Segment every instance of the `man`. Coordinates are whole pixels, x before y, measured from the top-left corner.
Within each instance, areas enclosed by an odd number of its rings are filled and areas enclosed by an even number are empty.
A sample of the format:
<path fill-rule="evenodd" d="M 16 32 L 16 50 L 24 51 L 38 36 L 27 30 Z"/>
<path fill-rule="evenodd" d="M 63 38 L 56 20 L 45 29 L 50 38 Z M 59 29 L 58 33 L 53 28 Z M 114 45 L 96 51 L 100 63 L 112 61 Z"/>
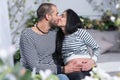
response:
<path fill-rule="evenodd" d="M 56 35 L 56 31 L 52 31 L 50 30 L 51 26 L 57 26 L 59 20 L 57 19 L 59 18 L 58 15 L 58 11 L 56 5 L 49 3 L 43 3 L 43 5 L 42 3 L 38 9 L 37 8 L 37 13 L 38 21 L 33 27 L 25 29 L 22 33 L 20 39 L 20 50 L 21 60 L 20 60 L 23 66 L 28 69 L 32 71 L 35 67 L 36 69 L 36 73 L 39 73 L 40 70 L 51 69 L 53 73 L 57 74 L 57 65 L 55 65 L 52 55 L 55 51 L 55 43 Z M 60 80 L 68 80 L 68 78 L 64 75 L 59 75 Z M 69 65 L 68 67 L 70 67 Z"/>

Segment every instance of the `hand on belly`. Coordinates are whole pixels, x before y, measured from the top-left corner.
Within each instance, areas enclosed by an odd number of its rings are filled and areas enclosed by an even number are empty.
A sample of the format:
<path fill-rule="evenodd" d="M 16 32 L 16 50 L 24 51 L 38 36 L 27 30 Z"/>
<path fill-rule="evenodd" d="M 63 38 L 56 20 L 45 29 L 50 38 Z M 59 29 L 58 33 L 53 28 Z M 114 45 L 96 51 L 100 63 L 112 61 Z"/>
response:
<path fill-rule="evenodd" d="M 74 63 L 75 67 L 76 66 L 82 67 L 81 68 L 82 71 L 86 71 L 90 70 L 95 63 L 94 60 L 93 60 L 89 58 L 75 58 L 77 59 L 73 59 L 68 62 L 68 65 L 70 63 Z"/>

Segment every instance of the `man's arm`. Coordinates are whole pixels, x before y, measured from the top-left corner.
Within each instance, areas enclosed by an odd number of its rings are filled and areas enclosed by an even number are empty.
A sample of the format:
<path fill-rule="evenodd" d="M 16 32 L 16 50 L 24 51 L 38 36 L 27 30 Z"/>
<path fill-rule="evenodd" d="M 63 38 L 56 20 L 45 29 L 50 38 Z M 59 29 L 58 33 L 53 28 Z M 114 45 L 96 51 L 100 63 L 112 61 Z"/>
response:
<path fill-rule="evenodd" d="M 62 66 L 62 71 L 67 74 L 69 73 L 76 72 L 80 72 L 82 69 L 82 64 L 81 60 L 79 60 L 79 64 L 77 64 L 76 60 L 71 60 L 73 61 L 69 61 L 65 66 Z"/>
<path fill-rule="evenodd" d="M 21 57 L 21 61 L 24 67 L 29 68 L 31 70 L 33 70 L 34 67 L 39 68 L 39 59 L 37 53 L 37 52 L 34 45 L 33 44 L 32 40 L 29 36 L 29 35 L 22 34 L 20 38 L 20 51 Z"/>

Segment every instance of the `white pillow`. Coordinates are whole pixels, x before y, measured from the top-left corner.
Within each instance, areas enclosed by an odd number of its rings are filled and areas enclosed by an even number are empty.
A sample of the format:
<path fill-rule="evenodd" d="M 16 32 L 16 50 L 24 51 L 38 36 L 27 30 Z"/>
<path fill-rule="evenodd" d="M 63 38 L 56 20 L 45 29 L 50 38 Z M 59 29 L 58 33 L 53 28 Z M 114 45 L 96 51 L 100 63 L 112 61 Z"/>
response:
<path fill-rule="evenodd" d="M 113 44 L 105 40 L 103 36 L 102 32 L 101 32 L 97 30 L 88 30 L 88 31 L 95 40 L 100 46 L 101 50 L 101 53 L 103 53 L 107 51 L 112 47 L 115 46 Z"/>
<path fill-rule="evenodd" d="M 101 38 L 95 38 L 96 42 L 100 45 L 101 51 L 101 53 L 105 53 L 107 51 L 112 47 L 115 46 L 111 43 L 106 41 Z"/>

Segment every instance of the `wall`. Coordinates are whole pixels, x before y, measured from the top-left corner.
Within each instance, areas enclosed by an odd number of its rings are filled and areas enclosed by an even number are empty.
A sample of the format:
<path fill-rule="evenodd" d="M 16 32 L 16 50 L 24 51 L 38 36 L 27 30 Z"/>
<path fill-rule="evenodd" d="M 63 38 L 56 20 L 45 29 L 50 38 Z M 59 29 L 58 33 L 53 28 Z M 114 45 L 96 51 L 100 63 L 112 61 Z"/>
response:
<path fill-rule="evenodd" d="M 60 13 L 64 11 L 66 9 L 70 8 L 76 11 L 78 15 L 79 14 L 81 16 L 86 16 L 84 17 L 89 16 L 91 18 L 100 18 L 100 15 L 103 13 L 98 12 L 93 10 L 92 6 L 85 0 L 52 0 L 49 2 L 56 4 L 58 8 Z M 99 0 L 97 1 L 100 2 Z"/>

